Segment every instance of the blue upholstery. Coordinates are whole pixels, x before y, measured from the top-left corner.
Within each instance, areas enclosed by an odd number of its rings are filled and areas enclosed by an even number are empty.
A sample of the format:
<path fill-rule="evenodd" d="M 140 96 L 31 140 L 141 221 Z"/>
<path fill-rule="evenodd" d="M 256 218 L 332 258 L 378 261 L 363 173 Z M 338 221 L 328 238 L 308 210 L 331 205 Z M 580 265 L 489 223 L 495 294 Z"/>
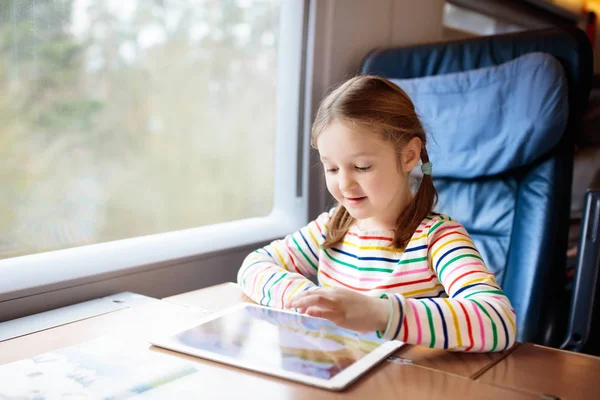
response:
<path fill-rule="evenodd" d="M 566 317 L 559 310 L 561 299 L 565 297 L 565 269 L 574 138 L 578 133 L 580 119 L 589 94 L 592 71 L 591 47 L 582 31 L 557 29 L 546 30 L 408 47 L 375 50 L 364 59 L 361 72 L 404 81 L 398 83 L 409 92 L 425 119 L 425 127 L 433 131 L 435 144 L 430 145 L 434 180 L 440 195 L 437 211 L 446 213 L 464 224 L 511 301 L 517 314 L 518 340 L 557 345 L 562 338 Z M 479 101 L 486 107 L 478 107 L 468 95 L 452 95 L 453 102 L 468 101 L 467 108 L 492 118 L 487 131 L 484 118 L 478 115 L 467 123 L 460 108 L 462 104 L 456 104 L 455 112 L 462 117 L 451 123 L 450 115 L 441 114 L 441 99 L 429 94 L 446 86 L 450 92 L 471 89 L 487 79 L 493 84 L 492 73 L 503 78 L 512 89 L 499 85 Z M 488 70 L 472 71 L 450 83 L 440 76 L 497 66 Z M 494 113 L 486 108 L 498 103 L 511 110 L 507 113 Z M 548 55 L 518 59 L 521 55 L 540 52 Z M 535 83 L 546 83 L 539 91 Z M 557 65 L 557 60 L 564 71 L 564 78 Z M 417 82 L 410 80 L 430 76 Z M 520 86 L 512 85 L 511 81 L 518 81 Z M 564 119 L 568 109 L 566 127 Z M 519 69 L 515 77 L 513 69 Z"/>
<path fill-rule="evenodd" d="M 426 127 L 430 141 L 428 149 L 440 193 L 438 209 L 456 218 L 458 214 L 470 233 L 488 266 L 496 275 L 498 282 L 503 284 L 511 237 L 513 233 L 519 183 L 514 176 L 468 184 L 472 190 L 464 191 L 465 183 L 448 180 L 439 181 L 439 178 L 474 178 L 495 175 L 533 163 L 557 145 L 565 129 L 568 112 L 567 84 L 561 64 L 547 53 L 530 53 L 500 65 L 454 73 L 404 80 L 391 79 L 410 96 L 421 119 Z M 464 208 L 464 204 L 477 204 L 472 208 Z M 546 194 L 550 188 L 544 188 Z"/>
<path fill-rule="evenodd" d="M 435 167 L 435 177 L 466 178 L 494 175 L 531 163 L 552 149 L 559 141 L 566 126 L 568 111 L 567 84 L 560 63 L 550 55 L 543 53 L 530 53 L 500 65 L 461 72 L 404 80 L 391 79 L 410 96 L 431 140 L 428 147 L 429 156 Z"/>

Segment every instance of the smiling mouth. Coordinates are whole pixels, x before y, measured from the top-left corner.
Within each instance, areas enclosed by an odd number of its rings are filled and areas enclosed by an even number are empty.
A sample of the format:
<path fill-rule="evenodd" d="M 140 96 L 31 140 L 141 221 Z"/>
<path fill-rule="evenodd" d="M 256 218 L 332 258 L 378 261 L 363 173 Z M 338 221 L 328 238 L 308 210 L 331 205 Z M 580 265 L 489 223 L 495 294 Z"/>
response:
<path fill-rule="evenodd" d="M 358 197 L 350 198 L 346 198 L 347 201 L 354 202 L 358 202 L 362 200 L 366 199 L 366 196 L 362 197 Z"/>

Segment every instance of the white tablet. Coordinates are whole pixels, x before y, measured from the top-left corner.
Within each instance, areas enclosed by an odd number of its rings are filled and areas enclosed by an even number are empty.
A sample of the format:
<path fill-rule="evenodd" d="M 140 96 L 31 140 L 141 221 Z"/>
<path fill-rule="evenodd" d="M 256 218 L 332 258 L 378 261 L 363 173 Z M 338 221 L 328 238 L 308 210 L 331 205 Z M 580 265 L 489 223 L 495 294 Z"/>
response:
<path fill-rule="evenodd" d="M 341 390 L 402 346 L 403 342 L 378 339 L 375 333 L 363 334 L 341 328 L 327 320 L 257 305 L 242 304 L 217 313 L 199 325 L 170 336 L 150 341 L 153 345 L 263 373 L 300 382 L 331 390 Z"/>

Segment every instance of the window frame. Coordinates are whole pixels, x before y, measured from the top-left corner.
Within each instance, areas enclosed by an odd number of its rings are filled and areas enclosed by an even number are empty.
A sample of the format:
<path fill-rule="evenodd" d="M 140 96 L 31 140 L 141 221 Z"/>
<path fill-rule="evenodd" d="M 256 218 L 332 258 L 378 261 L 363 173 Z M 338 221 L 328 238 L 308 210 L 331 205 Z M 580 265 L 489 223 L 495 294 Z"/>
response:
<path fill-rule="evenodd" d="M 239 269 L 240 249 L 249 249 L 290 233 L 308 222 L 308 133 L 306 106 L 306 73 L 307 32 L 309 28 L 309 0 L 284 0 L 281 5 L 276 95 L 277 103 L 274 161 L 274 206 L 270 215 L 181 230 L 4 259 L 0 261 L 0 322 L 25 315 L 94 298 L 100 293 L 105 295 L 122 291 L 119 278 L 130 280 L 132 274 L 153 274 L 156 270 L 167 267 L 173 274 L 178 264 L 185 265 L 185 273 L 204 274 L 203 265 L 212 259 L 227 260 L 227 254 L 231 252 L 237 265 L 227 265 L 229 278 Z M 102 286 L 99 291 L 81 289 L 103 281 L 116 283 Z M 163 288 L 159 290 L 148 287 L 143 294 L 152 295 L 170 293 Z M 45 294 L 54 300 L 44 303 Z M 211 281 L 208 275 L 204 281 Z"/>

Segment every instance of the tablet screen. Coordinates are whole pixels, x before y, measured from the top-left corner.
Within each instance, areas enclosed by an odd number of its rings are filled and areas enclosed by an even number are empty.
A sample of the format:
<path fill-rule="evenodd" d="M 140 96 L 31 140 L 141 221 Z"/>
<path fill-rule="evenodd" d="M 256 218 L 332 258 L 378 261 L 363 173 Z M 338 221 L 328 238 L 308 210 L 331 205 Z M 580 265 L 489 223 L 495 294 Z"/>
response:
<path fill-rule="evenodd" d="M 249 305 L 172 336 L 171 340 L 177 344 L 228 357 L 261 367 L 279 369 L 321 379 L 330 379 L 383 344 L 384 340 L 378 339 L 375 333 L 363 334 L 338 327 L 330 321 L 278 310 Z"/>

